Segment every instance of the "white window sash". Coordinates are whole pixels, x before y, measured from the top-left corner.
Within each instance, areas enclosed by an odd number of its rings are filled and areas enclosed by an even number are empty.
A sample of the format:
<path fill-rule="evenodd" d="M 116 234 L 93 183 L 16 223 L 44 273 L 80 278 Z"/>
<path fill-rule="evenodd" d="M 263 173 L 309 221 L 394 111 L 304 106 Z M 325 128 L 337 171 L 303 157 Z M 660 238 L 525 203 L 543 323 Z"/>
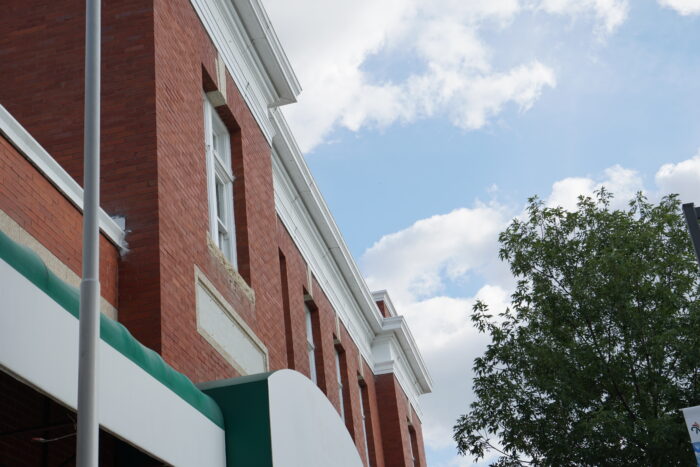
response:
<path fill-rule="evenodd" d="M 315 357 L 315 346 L 313 337 L 313 333 L 311 311 L 308 307 L 308 305 L 304 304 L 305 310 L 306 329 L 307 345 L 307 352 L 309 361 L 310 373 L 310 379 L 315 383 L 317 383 L 317 375 Z"/>
<path fill-rule="evenodd" d="M 368 467 L 370 464 L 368 445 L 368 439 L 367 434 L 366 421 L 365 408 L 363 398 L 363 390 L 362 386 L 358 383 L 359 395 L 359 406 L 361 414 L 362 420 L 362 426 L 364 442 L 364 447 L 365 457 Z"/>
<path fill-rule="evenodd" d="M 237 260 L 235 244 L 235 228 L 233 198 L 233 186 L 234 178 L 231 167 L 230 146 L 230 137 L 223 123 L 219 121 L 214 108 L 207 98 L 203 95 L 207 181 L 208 185 L 209 231 L 214 242 L 221 250 L 234 267 L 237 267 Z M 223 150 L 228 152 L 222 156 L 214 146 L 214 133 L 217 129 L 223 140 Z M 219 216 L 217 197 L 217 178 L 223 187 L 222 199 L 220 200 L 222 204 L 223 217 Z M 222 245 L 220 235 L 223 231 L 225 239 Z"/>
<path fill-rule="evenodd" d="M 345 420 L 345 411 L 343 393 L 343 389 L 342 376 L 340 362 L 340 353 L 336 348 L 335 353 L 335 358 L 337 378 L 338 390 L 339 401 L 340 413 L 342 419 Z"/>

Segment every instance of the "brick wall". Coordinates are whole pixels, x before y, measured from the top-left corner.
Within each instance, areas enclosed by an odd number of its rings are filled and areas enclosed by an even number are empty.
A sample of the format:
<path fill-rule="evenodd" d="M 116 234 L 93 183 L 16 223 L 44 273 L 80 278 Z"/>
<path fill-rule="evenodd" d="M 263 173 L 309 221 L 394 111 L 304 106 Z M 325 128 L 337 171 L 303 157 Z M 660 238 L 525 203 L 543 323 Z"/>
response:
<path fill-rule="evenodd" d="M 367 399 L 365 406 L 370 461 L 369 465 L 376 467 L 384 467 L 384 447 L 382 443 L 383 432 L 381 423 L 382 411 L 375 386 L 375 378 L 369 365 L 361 356 L 358 349 L 342 323 L 336 329 L 336 314 L 326 296 L 315 278 L 309 275 L 306 264 L 288 232 L 279 219 L 278 224 L 278 246 L 285 258 L 289 296 L 289 310 L 290 332 L 286 340 L 292 343 L 294 350 L 294 368 L 309 376 L 309 366 L 306 349 L 306 334 L 304 310 L 304 295 L 310 293 L 316 316 L 314 339 L 316 345 L 318 386 L 324 391 L 336 410 L 340 411 L 340 405 L 335 363 L 335 346 L 342 348 L 343 354 L 345 379 L 344 392 L 346 425 L 358 448 L 359 452 L 366 464 L 359 396 L 360 370 L 362 366 L 363 383 L 367 386 Z"/>
<path fill-rule="evenodd" d="M 103 4 L 101 148 L 102 160 L 101 204 L 110 215 L 121 215 L 127 219 L 129 253 L 120 261 L 118 301 L 121 320 L 140 341 L 156 350 L 160 350 L 160 259 L 158 249 L 158 199 L 156 149 L 153 22 L 153 3 L 148 0 L 122 0 Z M 5 0 L 0 18 L 0 102 L 78 182 L 82 184 L 83 133 L 84 15 L 85 5 L 83 0 Z"/>
<path fill-rule="evenodd" d="M 0 134 L 0 209 L 30 235 L 46 248 L 62 263 L 77 275 L 81 276 L 82 252 L 82 213 L 73 205 L 22 155 Z M 118 250 L 111 242 L 101 234 L 100 239 L 100 276 L 102 296 L 113 306 L 117 307 Z"/>
<path fill-rule="evenodd" d="M 391 374 L 375 378 L 343 325 L 336 327 L 336 314 L 275 211 L 270 148 L 229 74 L 223 83 L 216 83 L 215 49 L 188 0 L 125 0 L 105 3 L 103 12 L 102 205 L 112 215 L 125 216 L 130 252 L 122 258 L 107 255 L 104 271 L 119 271 L 105 281 L 113 304 L 119 304 L 119 318 L 141 342 L 161 353 L 167 362 L 197 382 L 237 376 L 235 369 L 197 332 L 194 270 L 198 267 L 268 348 L 270 370 L 291 367 L 309 376 L 304 315 L 305 294 L 310 295 L 316 315 L 314 330 L 317 352 L 318 384 L 338 411 L 340 406 L 334 356 L 336 346 L 342 347 L 346 425 L 364 459 L 359 373 L 366 384 L 371 466 L 407 465 L 407 400 Z M 82 179 L 82 98 L 84 1 L 7 0 L 0 22 L 0 101 L 78 181 Z M 227 104 L 216 108 L 231 133 L 238 271 L 234 272 L 207 238 L 209 229 L 202 93 L 220 86 L 226 86 Z M 13 209 L 29 230 L 50 243 L 53 235 L 35 224 L 37 199 L 3 196 L 2 204 L 26 203 Z M 81 239 L 67 235 L 62 241 L 73 246 L 62 251 L 72 269 L 80 258 L 74 252 Z M 14 167 L 11 158 L 4 164 Z"/>
<path fill-rule="evenodd" d="M 276 222 L 271 164 L 271 150 L 230 76 L 226 75 L 227 104 L 216 108 L 231 133 L 238 271 L 256 295 L 253 305 L 233 279 L 236 274 L 207 242 L 209 225 L 202 100 L 202 93 L 214 86 L 216 51 L 188 0 L 155 0 L 155 19 L 156 107 L 158 140 L 159 232 L 163 338 L 162 353 L 166 361 L 198 382 L 234 376 L 235 372 L 197 332 L 196 323 L 193 269 L 196 264 L 268 348 L 270 369 L 285 368 L 287 363 L 278 250 L 275 246 Z"/>
<path fill-rule="evenodd" d="M 425 467 L 426 465 L 422 434 L 422 429 L 420 421 L 410 405 L 406 396 L 393 374 L 376 375 L 376 392 L 379 404 L 379 415 L 381 423 L 383 447 L 386 467 L 398 467 L 411 466 L 413 456 L 410 448 L 409 415 L 419 446 L 419 456 L 417 466 Z"/>

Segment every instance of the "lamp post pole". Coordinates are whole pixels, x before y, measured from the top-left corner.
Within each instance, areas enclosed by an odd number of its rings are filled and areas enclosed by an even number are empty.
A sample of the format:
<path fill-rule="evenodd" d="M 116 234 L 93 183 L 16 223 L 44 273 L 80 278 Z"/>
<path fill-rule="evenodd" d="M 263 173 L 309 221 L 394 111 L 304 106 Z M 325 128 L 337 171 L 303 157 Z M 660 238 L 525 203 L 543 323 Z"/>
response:
<path fill-rule="evenodd" d="M 99 227 L 98 216 L 99 210 L 100 164 L 100 102 L 101 26 L 100 21 L 101 11 L 101 0 L 86 0 L 85 73 L 84 144 L 84 189 L 82 277 L 80 290 L 79 339 L 78 409 L 76 458 L 78 467 L 97 467 L 99 455 L 99 427 L 97 385 L 98 380 L 97 355 L 99 339 L 99 306 L 100 294 L 99 271 Z"/>

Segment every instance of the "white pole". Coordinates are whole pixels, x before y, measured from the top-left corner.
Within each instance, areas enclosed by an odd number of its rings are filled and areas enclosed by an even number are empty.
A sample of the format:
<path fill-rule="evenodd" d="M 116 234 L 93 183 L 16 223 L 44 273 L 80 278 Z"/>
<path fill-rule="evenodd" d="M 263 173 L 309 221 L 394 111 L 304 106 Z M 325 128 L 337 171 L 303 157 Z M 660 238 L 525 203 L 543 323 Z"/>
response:
<path fill-rule="evenodd" d="M 77 441 L 76 454 L 78 467 L 97 467 L 99 455 L 99 423 L 97 399 L 97 356 L 99 337 L 99 306 L 100 294 L 99 271 L 99 225 L 98 221 L 100 174 L 100 68 L 101 60 L 100 51 L 101 33 L 100 18 L 101 0 L 86 0 L 86 28 L 84 138 L 84 183 L 82 279 L 80 290 L 79 360 Z"/>

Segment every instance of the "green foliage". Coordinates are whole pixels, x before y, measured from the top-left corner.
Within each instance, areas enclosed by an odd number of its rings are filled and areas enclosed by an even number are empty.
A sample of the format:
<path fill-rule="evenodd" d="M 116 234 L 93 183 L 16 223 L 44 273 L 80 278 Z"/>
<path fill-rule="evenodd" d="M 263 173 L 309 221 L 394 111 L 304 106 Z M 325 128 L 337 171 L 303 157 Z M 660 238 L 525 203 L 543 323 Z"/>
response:
<path fill-rule="evenodd" d="M 480 331 L 489 334 L 492 343 L 474 363 L 476 400 L 455 425 L 454 436 L 461 454 L 481 458 L 499 455 L 496 466 L 646 465 L 651 466 L 694 465 L 694 457 L 680 409 L 700 404 L 699 368 L 700 364 L 700 276 L 676 196 L 665 197 L 658 205 L 651 204 L 639 193 L 626 210 L 613 210 L 610 205 L 612 195 L 603 189 L 596 193 L 596 199 L 580 197 L 576 212 L 547 207 L 537 198 L 530 199 L 526 219 L 515 219 L 499 237 L 501 259 L 507 261 L 518 282 L 510 308 L 494 316 L 481 301 L 474 306 L 471 320 Z"/>

